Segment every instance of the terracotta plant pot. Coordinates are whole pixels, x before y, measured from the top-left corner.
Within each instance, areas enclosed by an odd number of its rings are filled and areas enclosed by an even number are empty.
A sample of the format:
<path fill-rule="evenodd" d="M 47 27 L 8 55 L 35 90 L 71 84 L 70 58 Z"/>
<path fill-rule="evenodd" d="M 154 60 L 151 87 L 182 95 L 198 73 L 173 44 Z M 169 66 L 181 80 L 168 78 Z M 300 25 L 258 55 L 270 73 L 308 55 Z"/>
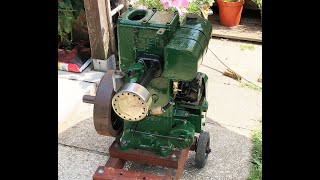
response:
<path fill-rule="evenodd" d="M 218 5 L 219 9 L 220 23 L 225 26 L 232 27 L 230 26 L 235 26 L 239 25 L 241 17 L 242 10 L 243 8 L 244 0 L 240 0 L 239 2 L 223 2 L 223 0 L 217 0 Z"/>

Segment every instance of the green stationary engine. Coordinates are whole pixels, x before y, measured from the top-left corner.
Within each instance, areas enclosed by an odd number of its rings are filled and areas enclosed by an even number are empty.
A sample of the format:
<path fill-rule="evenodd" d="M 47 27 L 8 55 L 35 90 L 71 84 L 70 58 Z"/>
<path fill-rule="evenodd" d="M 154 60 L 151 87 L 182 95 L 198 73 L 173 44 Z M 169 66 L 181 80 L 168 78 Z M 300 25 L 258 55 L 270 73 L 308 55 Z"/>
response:
<path fill-rule="evenodd" d="M 144 149 L 157 152 L 161 156 L 168 156 L 174 148 L 183 149 L 188 148 L 194 144 L 195 133 L 201 133 L 197 143 L 203 143 L 202 147 L 197 148 L 196 163 L 199 167 L 203 167 L 205 159 L 210 151 L 209 145 L 209 134 L 203 130 L 205 123 L 205 113 L 209 107 L 206 99 L 208 78 L 206 74 L 197 71 L 208 45 L 211 36 L 212 26 L 209 21 L 194 14 L 188 14 L 180 25 L 178 12 L 157 11 L 156 9 L 148 10 L 130 8 L 120 16 L 117 22 L 117 33 L 119 56 L 119 71 L 108 71 L 101 81 L 95 99 L 94 115 L 95 127 L 99 134 L 110 136 L 119 137 L 121 150 L 125 151 L 129 149 Z"/>

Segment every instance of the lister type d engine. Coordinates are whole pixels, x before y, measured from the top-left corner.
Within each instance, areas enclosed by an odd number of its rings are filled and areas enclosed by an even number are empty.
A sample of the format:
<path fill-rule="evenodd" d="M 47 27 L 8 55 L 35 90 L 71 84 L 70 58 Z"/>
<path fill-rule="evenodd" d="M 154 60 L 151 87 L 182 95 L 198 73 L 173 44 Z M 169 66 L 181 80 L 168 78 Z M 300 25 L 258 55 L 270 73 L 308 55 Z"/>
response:
<path fill-rule="evenodd" d="M 101 80 L 95 97 L 84 96 L 84 102 L 94 103 L 94 124 L 97 132 L 102 135 L 118 137 L 121 151 L 126 151 L 130 149 L 142 149 L 152 151 L 163 157 L 168 156 L 175 149 L 184 149 L 196 144 L 196 163 L 197 167 L 203 167 L 210 149 L 209 144 L 209 133 L 202 130 L 205 124 L 205 113 L 209 107 L 206 97 L 208 75 L 197 71 L 210 39 L 212 28 L 210 22 L 194 14 L 189 14 L 180 24 L 178 12 L 172 12 L 129 8 L 126 12 L 119 17 L 117 24 L 117 32 L 119 56 L 119 71 L 108 70 Z"/>

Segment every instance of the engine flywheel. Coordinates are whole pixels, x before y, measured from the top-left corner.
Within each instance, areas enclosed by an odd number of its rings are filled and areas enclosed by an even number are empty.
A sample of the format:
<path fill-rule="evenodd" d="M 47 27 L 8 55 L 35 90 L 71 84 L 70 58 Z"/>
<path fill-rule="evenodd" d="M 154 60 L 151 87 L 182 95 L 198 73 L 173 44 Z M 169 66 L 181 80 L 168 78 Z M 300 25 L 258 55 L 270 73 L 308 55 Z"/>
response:
<path fill-rule="evenodd" d="M 115 93 L 113 87 L 112 75 L 114 72 L 114 70 L 108 70 L 102 78 L 99 84 L 94 102 L 94 108 L 93 113 L 94 125 L 96 130 L 98 134 L 102 135 L 115 137 L 121 133 L 123 125 L 123 122 L 121 118 L 118 118 L 114 111 L 112 107 L 112 97 L 113 97 Z"/>

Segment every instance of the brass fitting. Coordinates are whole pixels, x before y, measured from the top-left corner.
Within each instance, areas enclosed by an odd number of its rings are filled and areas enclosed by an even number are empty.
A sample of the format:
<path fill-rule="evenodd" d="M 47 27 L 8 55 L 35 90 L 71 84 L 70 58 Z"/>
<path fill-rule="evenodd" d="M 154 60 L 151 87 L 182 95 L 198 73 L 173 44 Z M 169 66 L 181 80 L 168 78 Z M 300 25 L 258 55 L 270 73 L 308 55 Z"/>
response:
<path fill-rule="evenodd" d="M 160 106 L 150 109 L 150 114 L 153 115 L 159 115 L 163 113 L 164 111 L 162 107 Z"/>
<path fill-rule="evenodd" d="M 176 96 L 176 95 L 178 92 L 179 91 L 183 91 L 180 89 L 178 89 L 178 81 L 174 81 L 173 84 L 173 90 L 174 100 Z"/>

